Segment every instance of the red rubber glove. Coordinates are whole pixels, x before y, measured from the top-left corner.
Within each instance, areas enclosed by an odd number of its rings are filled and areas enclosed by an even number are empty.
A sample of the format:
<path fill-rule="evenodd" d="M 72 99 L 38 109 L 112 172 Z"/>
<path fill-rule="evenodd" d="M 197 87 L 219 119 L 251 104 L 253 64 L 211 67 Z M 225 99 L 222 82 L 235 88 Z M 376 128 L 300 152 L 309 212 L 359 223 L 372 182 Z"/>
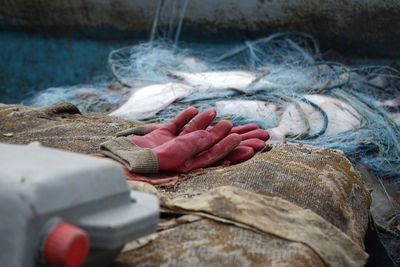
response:
<path fill-rule="evenodd" d="M 229 121 L 220 121 L 212 130 L 198 130 L 180 136 L 152 149 L 155 153 L 157 157 L 159 165 L 159 170 L 178 172 L 188 172 L 195 169 L 209 167 L 225 157 L 237 147 L 241 141 L 240 135 L 234 133 L 229 135 L 232 126 Z"/>
<path fill-rule="evenodd" d="M 179 136 L 199 130 L 203 130 L 207 128 L 212 122 L 216 118 L 216 113 L 215 109 L 211 109 L 207 110 L 198 116 L 198 118 L 189 124 L 188 124 L 198 113 L 198 109 L 193 107 L 185 110 L 180 113 L 173 119 L 165 125 L 154 125 L 154 124 L 146 126 L 149 133 L 143 136 L 138 136 L 134 135 L 128 136 L 131 141 L 137 145 L 143 148 L 154 148 L 163 144 Z"/>
<path fill-rule="evenodd" d="M 240 134 L 242 140 L 238 146 L 221 161 L 216 164 L 219 166 L 227 166 L 237 164 L 245 161 L 253 157 L 256 152 L 261 150 L 265 147 L 265 143 L 269 138 L 269 133 L 265 130 L 261 129 L 255 124 L 248 124 L 232 128 L 231 133 Z"/>
<path fill-rule="evenodd" d="M 173 119 L 165 125 L 151 124 L 146 126 L 147 135 L 139 136 L 132 135 L 127 137 L 137 145 L 144 148 L 152 148 L 159 160 L 159 169 L 168 171 L 185 172 L 198 168 L 204 168 L 216 163 L 216 165 L 231 165 L 239 163 L 249 159 L 258 151 L 265 147 L 265 142 L 269 137 L 268 132 L 259 128 L 256 124 L 248 124 L 232 128 L 231 122 L 222 121 L 213 128 L 210 125 L 217 115 L 215 109 L 211 109 L 207 110 L 201 114 L 192 122 L 188 124 L 198 113 L 198 109 L 193 107 L 185 110 L 180 113 Z M 236 134 L 236 137 L 231 137 L 209 150 L 207 150 L 229 134 Z M 197 138 L 201 137 L 205 134 L 207 141 L 202 141 L 208 144 L 205 148 Z M 180 138 L 186 135 L 205 129 L 209 129 L 201 133 L 197 133 L 186 138 Z M 241 141 L 239 145 L 235 144 L 238 138 L 239 134 Z M 204 155 L 200 158 L 201 151 Z M 170 163 L 166 163 L 168 158 Z"/>

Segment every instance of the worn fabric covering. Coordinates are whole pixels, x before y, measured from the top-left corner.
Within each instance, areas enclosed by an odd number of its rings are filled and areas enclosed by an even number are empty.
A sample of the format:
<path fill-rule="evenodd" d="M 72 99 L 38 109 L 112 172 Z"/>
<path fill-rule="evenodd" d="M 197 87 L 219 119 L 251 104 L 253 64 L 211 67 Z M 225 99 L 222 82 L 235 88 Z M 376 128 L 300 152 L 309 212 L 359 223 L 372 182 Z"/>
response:
<path fill-rule="evenodd" d="M 305 245 L 277 238 L 269 234 L 260 234 L 253 231 L 232 225 L 205 219 L 193 222 L 194 223 L 183 224 L 177 227 L 163 231 L 160 233 L 158 238 L 147 245 L 138 249 L 124 253 L 119 257 L 113 267 L 146 266 L 166 266 L 189 267 L 194 266 L 198 267 L 203 266 L 233 266 L 237 267 L 252 266 L 293 266 L 294 261 L 297 266 L 316 266 L 320 267 L 325 266 L 323 262 L 318 255 L 311 249 Z"/>
<path fill-rule="evenodd" d="M 70 103 L 62 103 L 46 108 L 35 108 L 19 105 L 8 105 L 0 104 L 0 142 L 18 144 L 26 144 L 37 140 L 46 146 L 87 154 L 97 152 L 99 147 L 100 143 L 110 140 L 119 131 L 136 126 L 138 123 L 130 121 L 126 121 L 101 114 L 95 114 L 81 115 L 78 109 Z"/>
<path fill-rule="evenodd" d="M 204 193 L 213 188 L 221 186 L 233 186 L 260 194 L 278 196 L 303 208 L 310 209 L 343 231 L 354 241 L 362 246 L 364 233 L 368 218 L 368 208 L 370 204 L 370 196 L 365 188 L 361 178 L 349 160 L 340 152 L 308 146 L 285 144 L 274 146 L 270 151 L 259 154 L 247 162 L 226 168 L 219 168 L 187 175 L 174 190 L 168 190 L 167 195 L 171 197 L 192 196 Z"/>
<path fill-rule="evenodd" d="M 362 266 L 366 259 L 362 250 L 364 237 L 368 222 L 368 210 L 370 203 L 370 197 L 358 173 L 350 162 L 339 152 L 314 147 L 288 144 L 275 145 L 270 151 L 259 154 L 247 162 L 231 167 L 204 170 L 186 175 L 176 187 L 162 190 L 157 192 L 163 204 L 165 215 L 176 211 L 171 203 L 186 205 L 184 199 L 189 203 L 200 202 L 191 209 L 193 213 L 199 215 L 197 206 L 202 206 L 203 219 L 181 223 L 172 223 L 170 227 L 162 228 L 159 233 L 159 237 L 146 245 L 126 252 L 118 259 L 117 266 L 286 266 Z M 203 209 L 208 206 L 201 202 L 201 198 L 214 189 L 223 189 L 223 186 L 232 186 L 256 195 L 286 200 L 294 204 L 318 215 L 331 225 L 344 233 L 352 241 L 348 242 L 354 251 L 345 246 L 336 249 L 349 250 L 350 255 L 354 256 L 356 261 L 342 262 L 334 260 L 326 262 L 326 255 L 322 256 L 304 242 L 289 241 L 290 236 L 284 237 L 265 232 L 254 231 L 248 228 L 249 224 L 258 225 L 257 218 L 243 226 L 244 215 L 234 201 L 227 202 L 223 205 L 215 205 L 210 209 Z M 332 239 L 330 246 L 342 246 L 342 244 Z M 269 215 L 260 213 L 258 220 L 264 220 Z M 299 236 L 304 232 L 303 226 L 298 226 Z M 186 206 L 185 215 L 191 208 Z M 215 221 L 215 217 L 219 217 L 221 221 Z M 320 229 L 326 231 L 325 227 L 321 225 Z M 146 188 L 147 193 L 152 191 Z M 172 220 L 178 219 L 166 217 Z"/>
<path fill-rule="evenodd" d="M 307 146 L 285 144 L 273 146 L 270 151 L 259 154 L 247 162 L 232 167 L 208 169 L 184 175 L 174 188 L 160 188 L 157 193 L 161 198 L 170 199 L 185 197 L 189 198 L 201 195 L 212 189 L 224 186 L 233 186 L 259 195 L 279 197 L 305 209 L 309 209 L 339 229 L 362 248 L 368 220 L 369 196 L 358 173 L 347 159 L 339 152 Z M 318 253 L 304 243 L 291 241 L 266 233 L 261 233 L 236 225 L 204 218 L 198 220 L 190 221 L 160 230 L 156 239 L 138 248 L 126 252 L 119 257 L 116 266 L 273 266 L 322 266 L 327 265 Z M 69 106 L 38 109 L 16 105 L 0 105 L 0 142 L 22 144 L 40 140 L 43 145 L 83 153 L 92 153 L 98 151 L 99 144 L 115 136 L 116 132 L 136 126 L 138 124 L 101 115 L 80 115 L 78 111 Z M 176 215 L 172 216 L 168 211 L 167 221 L 176 220 Z"/>
<path fill-rule="evenodd" d="M 288 201 L 275 196 L 268 196 L 254 193 L 231 186 L 222 186 L 211 190 L 208 192 L 192 198 L 176 198 L 163 204 L 174 211 L 192 214 L 192 213 L 219 221 L 230 223 L 259 232 L 271 234 L 281 238 L 305 244 L 310 247 L 320 255 L 324 262 L 331 266 L 364 266 L 368 258 L 368 256 L 359 245 L 350 240 L 343 232 L 310 210 L 301 208 Z"/>

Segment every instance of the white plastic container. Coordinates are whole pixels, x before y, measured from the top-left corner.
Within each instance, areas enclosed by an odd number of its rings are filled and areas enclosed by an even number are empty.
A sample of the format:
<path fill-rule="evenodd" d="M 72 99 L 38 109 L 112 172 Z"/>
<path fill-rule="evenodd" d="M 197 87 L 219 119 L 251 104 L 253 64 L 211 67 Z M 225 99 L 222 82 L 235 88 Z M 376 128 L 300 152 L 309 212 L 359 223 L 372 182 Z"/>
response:
<path fill-rule="evenodd" d="M 37 144 L 17 145 L 0 144 L 0 266 L 17 267 L 48 266 L 80 266 L 84 260 L 86 266 L 105 266 L 111 263 L 125 243 L 153 232 L 156 228 L 159 215 L 159 203 L 156 197 L 148 194 L 130 191 L 125 181 L 123 172 L 120 165 L 110 160 L 43 147 Z M 91 247 L 87 258 L 86 251 Z"/>

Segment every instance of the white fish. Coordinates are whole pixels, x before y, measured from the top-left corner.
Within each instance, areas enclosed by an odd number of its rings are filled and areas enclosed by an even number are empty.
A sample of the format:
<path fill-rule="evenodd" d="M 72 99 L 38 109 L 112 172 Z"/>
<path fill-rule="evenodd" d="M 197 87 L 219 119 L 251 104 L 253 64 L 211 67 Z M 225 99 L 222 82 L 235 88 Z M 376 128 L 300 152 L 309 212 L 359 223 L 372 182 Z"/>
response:
<path fill-rule="evenodd" d="M 388 99 L 380 101 L 377 101 L 377 104 L 385 108 L 399 108 L 400 106 L 400 96 L 397 97 L 392 99 Z M 400 126 L 400 113 L 396 112 L 394 113 L 390 113 L 389 115 L 396 124 Z"/>
<path fill-rule="evenodd" d="M 211 89 L 215 90 L 219 90 L 234 89 L 245 92 L 249 92 L 267 87 L 272 88 L 287 88 L 287 86 L 283 86 L 266 80 L 261 78 L 266 75 L 261 74 L 258 76 L 250 72 L 243 71 L 237 70 L 232 71 L 223 71 L 201 72 L 194 73 L 186 72 L 178 72 L 180 71 L 171 72 L 171 76 L 175 77 L 179 79 L 183 82 L 191 85 L 198 88 L 207 90 Z"/>
<path fill-rule="evenodd" d="M 323 127 L 324 121 L 323 114 L 310 105 L 302 101 L 297 101 L 298 106 L 294 103 L 289 104 L 282 115 L 278 126 L 269 130 L 271 140 L 280 141 L 284 141 L 286 136 L 306 135 L 311 136 L 318 133 Z M 361 127 L 361 116 L 354 108 L 342 101 L 331 97 L 319 95 L 305 95 L 304 98 L 316 104 L 327 114 L 328 120 L 328 125 L 324 135 L 332 135 L 354 129 Z"/>
<path fill-rule="evenodd" d="M 195 73 L 185 72 L 173 72 L 172 75 L 183 80 L 185 82 L 193 86 L 200 88 L 220 90 L 228 89 L 230 88 L 240 90 L 245 90 L 256 78 L 256 76 L 249 72 L 241 71 L 215 71 L 213 72 L 199 72 Z"/>
<path fill-rule="evenodd" d="M 395 123 L 400 126 L 400 113 L 392 113 L 390 116 Z"/>
<path fill-rule="evenodd" d="M 377 102 L 378 105 L 385 107 L 392 107 L 397 108 L 395 107 L 400 107 L 400 96 L 397 97 L 393 99 L 389 99 L 380 101 Z"/>
<path fill-rule="evenodd" d="M 290 90 L 306 88 L 313 86 L 308 76 L 300 70 L 290 69 L 292 70 L 280 69 L 269 72 L 265 69 L 264 73 L 255 73 L 240 70 L 226 71 L 193 72 L 172 71 L 169 75 L 176 78 L 183 82 L 198 88 L 212 89 L 217 90 L 233 89 L 247 93 L 249 93 L 263 89 L 277 89 Z"/>
<path fill-rule="evenodd" d="M 193 88 L 187 85 L 175 83 L 169 83 L 165 84 L 159 84 L 147 86 L 136 90 L 134 92 L 126 102 L 116 110 L 109 115 L 127 119 L 143 119 L 151 117 L 155 115 L 159 111 L 163 109 L 178 99 L 187 96 L 195 90 Z"/>
<path fill-rule="evenodd" d="M 248 119 L 259 121 L 264 125 L 273 125 L 277 122 L 278 107 L 277 105 L 263 101 L 251 100 L 228 100 L 224 101 L 216 101 L 216 111 L 219 116 L 237 116 Z"/>

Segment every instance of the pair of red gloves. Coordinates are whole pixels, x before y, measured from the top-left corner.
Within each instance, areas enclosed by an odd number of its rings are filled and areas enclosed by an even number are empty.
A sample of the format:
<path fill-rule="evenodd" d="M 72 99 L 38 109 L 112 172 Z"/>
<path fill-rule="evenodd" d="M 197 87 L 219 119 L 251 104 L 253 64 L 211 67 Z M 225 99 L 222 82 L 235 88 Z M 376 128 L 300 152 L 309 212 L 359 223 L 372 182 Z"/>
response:
<path fill-rule="evenodd" d="M 195 120 L 191 121 L 199 112 L 197 108 L 192 107 L 187 109 L 180 113 L 173 119 L 169 122 L 163 125 L 149 125 L 145 126 L 145 135 L 141 136 L 133 135 L 127 136 L 131 141 L 138 146 L 144 148 L 150 148 L 156 155 L 158 162 L 158 167 L 160 171 L 167 171 L 183 173 L 197 169 L 211 166 L 230 165 L 239 163 L 249 159 L 258 151 L 265 147 L 265 142 L 269 137 L 268 132 L 258 128 L 257 124 L 248 124 L 237 127 L 232 127 L 232 123 L 226 120 L 222 120 L 213 127 L 209 127 L 216 116 L 215 108 L 207 110 L 201 114 Z"/>

